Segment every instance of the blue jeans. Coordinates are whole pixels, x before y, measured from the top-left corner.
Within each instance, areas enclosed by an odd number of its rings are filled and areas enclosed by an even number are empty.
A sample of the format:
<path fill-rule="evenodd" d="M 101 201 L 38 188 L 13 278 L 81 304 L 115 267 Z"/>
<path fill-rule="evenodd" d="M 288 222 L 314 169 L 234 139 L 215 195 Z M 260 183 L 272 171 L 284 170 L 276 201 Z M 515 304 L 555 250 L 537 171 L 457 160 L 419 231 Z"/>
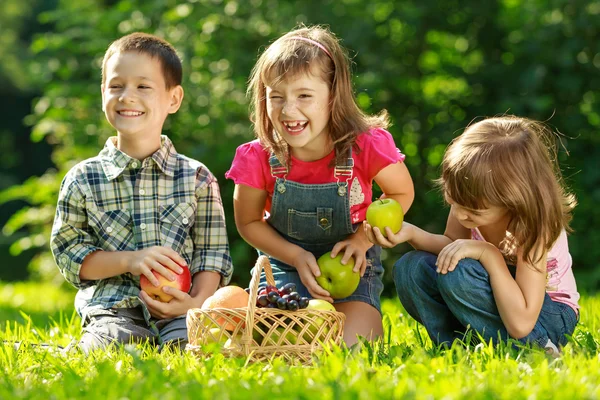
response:
<path fill-rule="evenodd" d="M 467 326 L 477 332 L 487 341 L 491 339 L 495 344 L 500 340 L 507 340 L 509 336 L 498 312 L 487 272 L 480 262 L 472 259 L 464 259 L 459 262 L 455 270 L 446 274 L 437 274 L 435 263 L 438 256 L 422 251 L 411 251 L 398 260 L 394 266 L 393 276 L 398 296 L 405 309 L 411 316 L 425 327 L 432 341 L 437 344 L 450 344 L 456 339 L 462 339 Z M 546 294 L 540 314 L 532 332 L 522 338 L 517 338 L 520 342 L 534 344 L 543 347 L 549 340 L 556 345 L 566 345 L 568 335 L 572 335 L 578 320 L 577 314 L 571 307 L 563 303 L 555 302 Z"/>

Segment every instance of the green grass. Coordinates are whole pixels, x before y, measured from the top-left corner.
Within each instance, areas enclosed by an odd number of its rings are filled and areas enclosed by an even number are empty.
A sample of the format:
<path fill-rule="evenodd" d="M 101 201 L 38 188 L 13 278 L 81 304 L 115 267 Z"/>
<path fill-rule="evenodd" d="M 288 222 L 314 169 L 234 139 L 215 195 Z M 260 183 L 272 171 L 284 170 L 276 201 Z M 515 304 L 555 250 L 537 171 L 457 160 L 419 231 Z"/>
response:
<path fill-rule="evenodd" d="M 359 351 L 336 348 L 319 355 L 312 367 L 290 366 L 278 358 L 266 363 L 248 364 L 245 359 L 227 359 L 218 353 L 200 361 L 190 354 L 167 351 L 160 353 L 148 346 L 129 346 L 105 352 L 99 351 L 88 357 L 75 352 L 65 354 L 55 351 L 55 346 L 64 346 L 80 335 L 80 321 L 72 309 L 73 294 L 51 286 L 30 283 L 13 285 L 0 284 L 0 339 L 7 341 L 0 345 L 0 399 L 22 398 L 33 399 L 231 399 L 374 399 L 397 398 L 424 399 L 495 399 L 600 398 L 600 357 L 598 353 L 600 334 L 600 296 L 584 296 L 582 300 L 582 319 L 571 341 L 559 359 L 551 359 L 540 350 L 527 348 L 515 349 L 506 345 L 455 346 L 448 351 L 433 347 L 424 330 L 406 314 L 397 300 L 384 300 L 383 305 L 386 333 L 385 342 L 362 347 Z M 29 344 L 42 342 L 51 343 L 51 348 L 40 348 Z M 17 351 L 12 344 L 16 341 L 24 342 Z"/>

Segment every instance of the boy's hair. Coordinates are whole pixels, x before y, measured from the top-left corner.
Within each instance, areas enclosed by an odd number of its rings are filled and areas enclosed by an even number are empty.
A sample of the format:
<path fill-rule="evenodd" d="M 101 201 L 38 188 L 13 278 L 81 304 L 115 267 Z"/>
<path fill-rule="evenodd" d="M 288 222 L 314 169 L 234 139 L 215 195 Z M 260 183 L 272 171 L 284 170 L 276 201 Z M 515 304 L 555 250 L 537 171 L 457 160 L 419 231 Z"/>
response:
<path fill-rule="evenodd" d="M 513 258 L 517 248 L 522 249 L 523 259 L 530 263 L 539 262 L 543 252 L 549 250 L 555 242 L 563 229 L 570 231 L 571 210 L 576 206 L 576 198 L 566 190 L 557 161 L 556 143 L 552 131 L 543 124 L 529 119 L 512 116 L 503 116 L 485 119 L 467 127 L 464 133 L 453 140 L 445 153 L 442 164 L 442 174 L 437 183 L 451 199 L 461 206 L 475 210 L 495 206 L 506 208 L 511 218 L 508 229 L 512 233 L 501 245 L 503 252 Z"/>
<path fill-rule="evenodd" d="M 356 103 L 351 80 L 350 61 L 346 51 L 340 44 L 335 35 L 326 28 L 319 26 L 304 27 L 304 26 L 287 33 L 275 41 L 262 53 L 252 71 L 247 92 L 250 99 L 250 118 L 254 125 L 255 134 L 262 144 L 275 153 L 280 162 L 289 165 L 289 147 L 277 134 L 267 114 L 265 86 L 269 86 L 298 75 L 309 74 L 313 66 L 317 66 L 320 72 L 320 76 L 330 89 L 330 103 L 331 115 L 328 128 L 336 150 L 336 158 L 333 162 L 340 161 L 346 158 L 348 150 L 355 144 L 356 137 L 370 128 L 377 127 L 387 128 L 388 124 L 388 114 L 384 110 L 378 115 L 371 116 L 364 113 Z"/>
<path fill-rule="evenodd" d="M 107 62 L 114 54 L 132 51 L 147 55 L 152 58 L 157 58 L 161 64 L 167 90 L 181 84 L 182 80 L 182 63 L 174 47 L 166 41 L 154 35 L 140 32 L 135 32 L 122 37 L 112 42 L 105 53 L 102 64 L 102 84 L 104 84 L 106 79 L 105 72 Z"/>

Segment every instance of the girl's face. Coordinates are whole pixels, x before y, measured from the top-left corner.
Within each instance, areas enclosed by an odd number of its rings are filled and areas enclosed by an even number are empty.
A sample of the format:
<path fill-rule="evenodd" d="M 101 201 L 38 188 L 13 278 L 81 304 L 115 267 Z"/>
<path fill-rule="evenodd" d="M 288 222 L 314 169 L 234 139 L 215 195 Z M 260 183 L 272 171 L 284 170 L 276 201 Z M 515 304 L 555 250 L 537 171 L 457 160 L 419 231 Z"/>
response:
<path fill-rule="evenodd" d="M 330 116 L 330 90 L 328 85 L 319 75 L 314 67 L 309 74 L 294 76 L 282 81 L 276 85 L 266 86 L 266 96 L 267 114 L 275 129 L 290 146 L 293 156 L 304 161 L 310 161 L 322 158 L 332 151 L 333 146 L 330 139 L 328 127 Z"/>
<path fill-rule="evenodd" d="M 505 230 L 508 224 L 509 216 L 508 210 L 506 208 L 497 206 L 489 206 L 484 209 L 480 209 L 476 210 L 464 207 L 456 203 L 445 193 L 445 200 L 451 207 L 451 212 L 459 222 L 463 226 L 468 229 L 472 229 L 480 227 L 492 227 L 499 226 Z"/>

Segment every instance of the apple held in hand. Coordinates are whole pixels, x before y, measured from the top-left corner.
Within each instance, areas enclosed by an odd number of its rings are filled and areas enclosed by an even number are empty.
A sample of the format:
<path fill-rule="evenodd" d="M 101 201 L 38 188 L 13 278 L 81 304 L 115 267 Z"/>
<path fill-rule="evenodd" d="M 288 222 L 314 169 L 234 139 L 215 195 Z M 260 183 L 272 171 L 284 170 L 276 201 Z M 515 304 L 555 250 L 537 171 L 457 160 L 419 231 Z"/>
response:
<path fill-rule="evenodd" d="M 366 219 L 371 227 L 378 227 L 384 237 L 386 237 L 386 232 L 385 228 L 386 226 L 390 228 L 394 234 L 400 231 L 402 225 L 404 214 L 401 205 L 395 200 L 391 198 L 382 198 L 371 203 L 367 209 L 366 214 Z"/>
<path fill-rule="evenodd" d="M 182 266 L 183 272 L 179 274 L 174 273 L 176 280 L 171 281 L 154 270 L 152 272 L 159 282 L 159 286 L 154 286 L 144 274 L 140 278 L 140 288 L 146 292 L 153 299 L 163 302 L 169 302 L 173 297 L 162 290 L 163 287 L 168 286 L 173 287 L 187 293 L 190 289 L 191 285 L 191 276 L 190 271 L 187 266 Z"/>
<path fill-rule="evenodd" d="M 317 283 L 323 288 L 328 291 L 333 299 L 341 299 L 349 296 L 357 289 L 360 279 L 360 274 L 352 271 L 355 265 L 354 258 L 350 258 L 345 266 L 340 262 L 344 253 L 339 253 L 335 258 L 331 258 L 331 252 L 327 252 L 320 257 L 317 262 L 322 274 L 316 278 Z"/>

